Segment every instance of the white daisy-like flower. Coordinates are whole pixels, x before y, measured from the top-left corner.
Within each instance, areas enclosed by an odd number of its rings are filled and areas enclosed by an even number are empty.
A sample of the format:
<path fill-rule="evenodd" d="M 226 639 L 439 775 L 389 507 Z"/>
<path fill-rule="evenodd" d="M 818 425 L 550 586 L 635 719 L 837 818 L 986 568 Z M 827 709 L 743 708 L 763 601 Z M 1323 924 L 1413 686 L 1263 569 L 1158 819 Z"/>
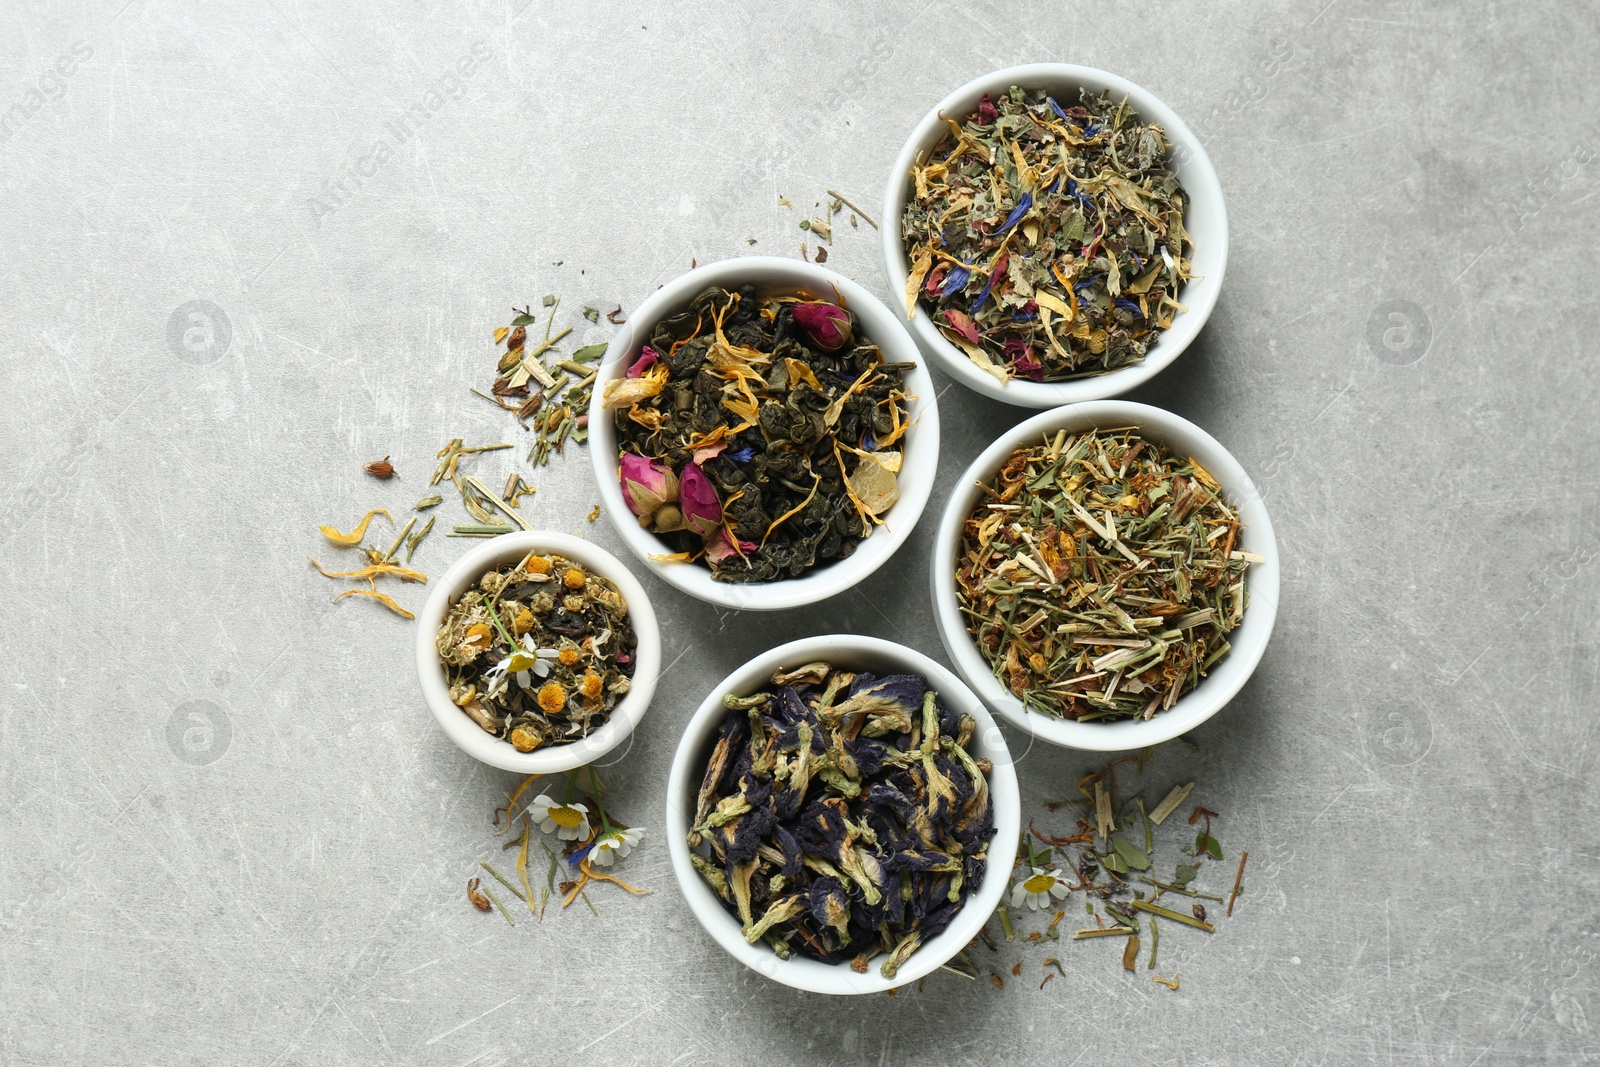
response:
<path fill-rule="evenodd" d="M 523 635 L 521 646 L 495 664 L 485 675 L 491 692 L 498 693 L 509 683 L 505 680 L 513 676 L 524 690 L 532 687 L 535 677 L 542 679 L 548 676 L 559 653 L 557 649 L 537 647 L 530 635 Z"/>
<path fill-rule="evenodd" d="M 645 832 L 644 827 L 634 827 L 622 830 L 613 830 L 600 836 L 595 843 L 589 857 L 592 865 L 611 866 L 615 859 L 624 858 L 639 844 Z"/>
<path fill-rule="evenodd" d="M 529 806 L 528 813 L 543 833 L 554 833 L 562 840 L 582 840 L 588 836 L 589 828 L 586 806 L 580 803 L 559 804 L 547 795 L 539 794 Z"/>
<path fill-rule="evenodd" d="M 1030 876 L 1017 884 L 1012 891 L 1011 907 L 1021 907 L 1025 901 L 1029 909 L 1038 910 L 1052 906 L 1051 898 L 1062 899 L 1068 895 L 1071 887 L 1062 879 L 1060 869 L 1046 870 L 1032 866 Z"/>

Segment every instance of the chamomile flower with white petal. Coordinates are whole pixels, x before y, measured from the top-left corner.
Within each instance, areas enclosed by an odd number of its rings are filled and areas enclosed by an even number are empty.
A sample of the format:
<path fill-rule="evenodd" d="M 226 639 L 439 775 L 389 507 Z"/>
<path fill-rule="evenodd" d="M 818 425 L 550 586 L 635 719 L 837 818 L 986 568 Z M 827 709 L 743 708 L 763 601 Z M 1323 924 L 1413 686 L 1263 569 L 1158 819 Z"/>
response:
<path fill-rule="evenodd" d="M 1038 867 L 1032 867 L 1030 876 L 1017 884 L 1012 891 L 1011 906 L 1015 908 L 1023 906 L 1024 901 L 1030 909 L 1037 910 L 1052 907 L 1052 898 L 1061 899 L 1068 895 L 1071 887 L 1062 879 L 1060 869 L 1045 870 Z"/>
<path fill-rule="evenodd" d="M 640 842 L 645 832 L 644 827 L 634 827 L 620 830 L 614 829 L 599 836 L 589 857 L 592 865 L 611 866 L 615 859 L 625 858 Z"/>
<path fill-rule="evenodd" d="M 550 674 L 553 662 L 559 657 L 558 649 L 538 647 L 530 635 L 524 635 L 521 645 L 493 666 L 485 676 L 492 693 L 499 693 L 508 683 L 504 680 L 513 676 L 523 689 L 531 688 L 535 677 L 542 679 Z"/>
<path fill-rule="evenodd" d="M 582 840 L 589 835 L 588 808 L 580 803 L 561 804 L 544 794 L 539 794 L 528 807 L 528 814 L 543 833 L 554 833 L 562 840 Z"/>

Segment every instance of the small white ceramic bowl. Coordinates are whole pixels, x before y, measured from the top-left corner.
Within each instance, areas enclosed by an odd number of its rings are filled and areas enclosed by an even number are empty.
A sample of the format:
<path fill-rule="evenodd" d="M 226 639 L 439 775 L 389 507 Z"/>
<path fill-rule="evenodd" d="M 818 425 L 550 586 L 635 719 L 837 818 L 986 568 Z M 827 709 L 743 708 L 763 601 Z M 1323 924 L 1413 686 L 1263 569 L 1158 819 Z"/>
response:
<path fill-rule="evenodd" d="M 742 257 L 701 266 L 664 285 L 640 305 L 610 342 L 594 387 L 589 412 L 589 451 L 604 508 L 631 551 L 664 581 L 701 600 L 739 610 L 780 610 L 815 603 L 851 588 L 885 564 L 908 536 L 923 511 L 932 488 L 938 462 L 939 422 L 933 377 L 902 321 L 864 288 L 828 269 L 801 261 L 769 257 Z M 602 408 L 605 384 L 624 375 L 660 320 L 683 309 L 692 298 L 711 285 L 733 290 L 748 283 L 767 293 L 790 294 L 803 291 L 818 299 L 839 299 L 858 319 L 858 331 L 878 345 L 886 361 L 915 363 L 904 375 L 910 428 L 903 438 L 904 461 L 899 478 L 900 498 L 884 516 L 884 523 L 847 558 L 822 565 L 797 578 L 750 584 L 714 581 L 709 568 L 700 564 L 664 563 L 650 557 L 670 551 L 660 537 L 641 527 L 621 494 L 618 449 L 613 413 Z"/>
<path fill-rule="evenodd" d="M 1001 902 L 1014 862 L 1021 821 L 1019 788 L 1003 733 L 981 701 L 949 670 L 923 654 L 886 640 L 854 635 L 827 635 L 793 641 L 757 656 L 716 685 L 690 720 L 675 753 L 668 783 L 666 821 L 669 850 L 674 873 L 697 919 L 720 945 L 744 965 L 776 981 L 806 991 L 831 994 L 877 993 L 916 981 L 953 958 L 973 939 Z M 790 669 L 819 660 L 848 669 L 921 674 L 951 709 L 977 720 L 971 753 L 994 764 L 988 777 L 995 828 L 984 877 L 947 929 L 917 949 L 891 981 L 878 972 L 885 955 L 875 957 L 864 974 L 855 973 L 847 963 L 829 965 L 797 954 L 783 961 L 763 942 L 753 944 L 744 939 L 738 919 L 728 913 L 692 865 L 687 837 L 707 763 L 725 721 L 724 694 L 747 695 L 768 684 L 775 669 Z"/>
<path fill-rule="evenodd" d="M 586 765 L 612 751 L 630 735 L 649 706 L 661 667 L 661 637 L 655 614 L 641 583 L 611 554 L 584 540 L 563 534 L 538 531 L 519 531 L 492 538 L 468 551 L 448 569 L 434 587 L 416 621 L 416 663 L 423 696 L 441 729 L 462 751 L 491 766 L 523 774 L 553 774 Z M 450 606 L 489 570 L 520 560 L 533 550 L 564 556 L 612 582 L 628 607 L 629 619 L 637 638 L 631 687 L 604 724 L 581 740 L 524 753 L 482 729 L 450 700 L 444 671 L 436 649 L 436 634 Z"/>
<path fill-rule="evenodd" d="M 1280 592 L 1280 563 L 1272 525 L 1259 491 L 1235 458 L 1218 441 L 1189 421 L 1158 407 L 1106 399 L 1039 413 L 1001 436 L 972 463 L 956 486 L 943 513 L 935 542 L 931 571 L 936 626 L 947 653 L 969 685 L 1006 720 L 1045 741 L 1070 748 L 1098 751 L 1132 750 L 1170 740 L 1206 722 L 1238 693 L 1260 662 L 1273 629 Z M 1180 696 L 1171 709 L 1157 712 L 1151 719 L 1080 723 L 1029 710 L 998 681 L 969 633 L 957 600 L 955 573 L 963 525 L 981 497 L 979 484 L 991 481 L 1011 454 L 1063 429 L 1074 433 L 1094 427 L 1109 428 L 1133 427 L 1178 455 L 1194 457 L 1217 481 L 1244 524 L 1238 548 L 1266 557 L 1246 570 L 1247 605 L 1242 622 L 1228 635 L 1231 649 L 1192 690 Z"/>
<path fill-rule="evenodd" d="M 1003 383 L 982 369 L 941 334 L 920 302 L 908 325 L 920 348 L 944 371 L 972 390 L 1013 405 L 1041 408 L 1117 396 L 1149 380 L 1179 356 L 1199 332 L 1216 304 L 1224 275 L 1228 249 L 1227 215 L 1220 184 L 1202 143 L 1173 110 L 1151 92 L 1123 78 L 1091 67 L 1048 63 L 1010 67 L 977 78 L 951 93 L 921 120 L 899 154 L 887 183 L 880 234 L 888 287 L 902 316 L 909 270 L 901 222 L 910 189 L 910 172 L 950 130 L 942 115 L 958 119 L 973 111 L 985 91 L 997 98 L 1015 84 L 1027 90 L 1048 89 L 1065 107 L 1076 101 L 1078 89 L 1108 90 L 1118 99 L 1125 97 L 1144 119 L 1160 125 L 1169 136 L 1176 173 L 1191 198 L 1183 220 L 1193 239 L 1192 274 L 1178 296 L 1185 307 L 1139 363 L 1097 376 L 1061 382 L 1039 383 L 1014 377 Z"/>

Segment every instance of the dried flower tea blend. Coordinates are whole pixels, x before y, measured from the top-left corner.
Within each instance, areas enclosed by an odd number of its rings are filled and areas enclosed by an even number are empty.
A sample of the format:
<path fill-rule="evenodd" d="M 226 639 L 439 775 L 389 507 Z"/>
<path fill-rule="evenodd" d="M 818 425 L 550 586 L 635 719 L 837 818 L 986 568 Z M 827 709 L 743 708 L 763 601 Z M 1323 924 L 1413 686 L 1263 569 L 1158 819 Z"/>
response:
<path fill-rule="evenodd" d="M 647 895 L 651 890 L 640 889 L 599 868 L 611 868 L 641 845 L 647 828 L 627 825 L 616 819 L 603 802 L 606 789 L 591 766 L 567 773 L 565 787 L 555 790 L 563 799 L 557 800 L 550 792 L 534 795 L 518 815 L 518 803 L 541 776 L 529 775 L 513 790 L 505 806 L 493 813 L 498 837 L 520 822 L 522 833 L 502 844 L 502 851 L 517 850 L 514 869 L 515 882 L 489 862 L 480 860 L 479 867 L 503 886 L 541 923 L 550 898 L 557 897 L 563 910 L 580 897 L 595 915 L 599 913 L 585 891 L 591 882 L 611 883 L 634 895 Z M 468 899 L 482 912 L 497 907 L 509 925 L 516 926 L 509 912 L 489 887 L 482 885 L 480 877 L 472 877 L 467 886 Z M 542 888 L 536 893 L 529 872 L 530 845 L 536 841 L 549 862 Z M 578 878 L 557 880 L 563 865 L 577 872 Z M 556 841 L 553 850 L 546 837 Z M 534 837 L 535 828 L 545 837 Z"/>
<path fill-rule="evenodd" d="M 1126 758 L 1084 775 L 1076 784 L 1082 799 L 1046 803 L 1051 812 L 1065 807 L 1079 810 L 1074 830 L 1064 834 L 1043 833 L 1031 820 L 1022 834 L 1009 893 L 996 912 L 1004 941 L 1039 946 L 1067 937 L 1073 941 L 1123 938 L 1119 959 L 1122 969 L 1136 971 L 1145 945 L 1144 969 L 1157 968 L 1162 927 L 1181 926 L 1213 934 L 1217 911 L 1229 916 L 1242 889 L 1247 852 L 1242 852 L 1236 869 L 1219 868 L 1234 886 L 1227 897 L 1201 891 L 1211 860 L 1221 864 L 1225 856 L 1212 828 L 1218 813 L 1188 802 L 1196 784 L 1192 781 L 1151 795 L 1149 804 L 1141 790 L 1119 796 L 1116 769 L 1134 763 L 1141 774 L 1154 749 L 1146 748 L 1139 756 Z M 982 972 L 975 946 L 954 959 L 947 969 L 976 980 Z M 1074 929 L 1063 921 L 1081 908 L 1071 894 L 1082 894 L 1082 908 L 1094 925 Z M 1058 957 L 1044 959 L 1042 989 L 1056 974 L 1067 975 Z M 1170 875 L 1158 874 L 1158 857 L 1177 851 Z M 1190 846 L 1188 832 L 1174 815 L 1188 808 L 1187 825 L 1199 827 Z M 986 927 L 978 937 L 992 954 L 1000 950 Z M 1151 979 L 1176 991 L 1179 979 L 1176 973 L 1171 979 L 1156 975 Z M 1049 920 L 1042 929 L 1022 930 L 1031 917 Z M 991 967 L 990 980 L 1003 989 L 1005 981 Z M 1012 975 L 1021 975 L 1021 961 L 1011 968 Z"/>
<path fill-rule="evenodd" d="M 984 874 L 994 826 L 988 783 L 989 764 L 969 754 L 976 721 L 949 709 L 921 676 L 855 673 L 820 662 L 773 674 L 770 686 L 748 696 L 725 695 L 726 722 L 706 768 L 689 837 L 693 864 L 752 942 L 764 941 L 783 959 L 795 952 L 830 964 L 844 961 L 863 973 L 876 953 L 889 953 L 879 972 L 890 979 L 920 946 L 947 928 Z"/>
<path fill-rule="evenodd" d="M 609 580 L 564 557 L 533 552 L 518 563 L 489 571 L 452 605 L 438 631 L 437 646 L 452 701 L 480 727 L 526 753 L 542 746 L 567 744 L 589 735 L 607 721 L 614 707 L 629 691 L 637 642 L 623 597 Z"/>
<path fill-rule="evenodd" d="M 1060 433 L 1008 457 L 964 525 L 955 578 L 958 602 L 977 646 L 1002 684 L 1030 709 L 1081 722 L 1150 717 L 1196 686 L 1209 668 L 1230 651 L 1227 636 L 1242 620 L 1246 606 L 1245 571 L 1262 557 L 1236 548 L 1242 524 L 1212 475 L 1191 457 L 1178 457 L 1133 429 Z"/>
<path fill-rule="evenodd" d="M 603 406 L 613 411 L 619 439 L 619 471 L 624 497 L 642 525 L 660 535 L 672 551 L 662 558 L 706 562 L 717 581 L 756 582 L 800 576 L 810 568 L 851 555 L 897 501 L 908 400 L 902 380 L 910 364 L 885 362 L 878 347 L 860 333 L 854 314 L 834 303 L 791 296 L 760 296 L 748 285 L 733 293 L 713 287 L 697 295 L 684 311 L 660 322 L 624 376 L 607 384 Z"/>
<path fill-rule="evenodd" d="M 909 174 L 915 187 L 901 219 L 910 272 L 906 293 L 908 318 L 920 301 L 944 337 L 1002 382 L 1016 375 L 1039 383 L 1098 375 L 1139 362 L 1182 308 L 1176 297 L 1189 274 L 1190 239 L 1183 222 L 1187 196 L 1170 165 L 1168 136 L 1122 101 L 1083 90 L 1075 103 L 1014 86 L 996 100 L 985 93 L 975 110 L 958 122 L 947 117 L 951 130 Z"/>

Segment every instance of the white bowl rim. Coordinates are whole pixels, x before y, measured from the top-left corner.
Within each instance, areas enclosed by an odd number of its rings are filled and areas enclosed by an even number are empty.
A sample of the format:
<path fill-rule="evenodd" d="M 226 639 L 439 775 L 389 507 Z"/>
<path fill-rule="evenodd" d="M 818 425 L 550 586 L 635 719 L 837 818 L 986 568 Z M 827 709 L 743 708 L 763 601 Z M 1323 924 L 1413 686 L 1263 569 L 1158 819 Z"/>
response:
<path fill-rule="evenodd" d="M 816 603 L 850 589 L 882 567 L 908 539 L 931 495 L 937 472 L 940 433 L 935 381 L 924 357 L 896 315 L 864 287 L 824 267 L 802 261 L 768 256 L 741 256 L 702 265 L 670 281 L 641 303 L 610 341 L 593 388 L 589 411 L 589 451 L 604 510 L 631 552 L 661 580 L 703 601 L 734 610 L 780 610 Z M 749 584 L 716 582 L 704 565 L 664 563 L 649 557 L 666 549 L 657 536 L 639 526 L 623 498 L 617 476 L 617 443 L 609 412 L 602 408 L 604 384 L 620 376 L 646 339 L 643 333 L 710 285 L 734 286 L 747 283 L 778 289 L 802 286 L 815 293 L 837 292 L 881 350 L 886 361 L 915 363 L 906 374 L 907 389 L 914 394 L 907 413 L 913 424 L 906 434 L 899 500 L 884 516 L 884 525 L 862 541 L 850 557 L 818 567 L 799 578 Z"/>
<path fill-rule="evenodd" d="M 1127 401 L 1100 400 L 1045 411 L 1022 422 L 998 438 L 970 464 L 955 487 L 942 514 L 929 566 L 936 625 L 945 650 L 961 676 L 998 715 L 1039 739 L 1068 748 L 1093 751 L 1127 751 L 1161 743 L 1198 727 L 1225 706 L 1244 686 L 1263 657 L 1274 626 L 1280 594 L 1280 557 L 1270 517 L 1253 481 L 1227 449 L 1197 425 L 1165 409 Z M 1197 686 L 1150 720 L 1079 723 L 1029 710 L 996 679 L 970 636 L 958 606 L 953 578 L 962 525 L 978 498 L 977 483 L 988 480 L 1014 450 L 1065 427 L 1069 432 L 1090 427 L 1132 427 L 1162 444 L 1184 443 L 1186 454 L 1195 456 L 1222 486 L 1245 525 L 1239 547 L 1265 556 L 1265 563 L 1251 564 L 1245 585 L 1249 601 L 1243 622 L 1230 635 L 1231 650 Z"/>
<path fill-rule="evenodd" d="M 661 668 L 661 638 L 656 615 L 642 584 L 616 557 L 591 542 L 565 534 L 536 530 L 505 533 L 467 551 L 438 579 L 416 621 L 416 666 L 424 699 L 441 729 L 462 751 L 491 766 L 523 774 L 552 774 L 575 769 L 605 756 L 630 737 L 649 706 Z M 637 637 L 636 662 L 629 692 L 613 709 L 608 721 L 587 737 L 570 743 L 520 753 L 508 742 L 488 734 L 451 702 L 435 644 L 437 631 L 448 608 L 487 570 L 538 549 L 569 558 L 612 582 L 627 604 L 630 622 Z"/>
<path fill-rule="evenodd" d="M 1116 74 L 1087 66 L 1059 63 L 1036 63 L 1009 67 L 987 73 L 954 90 L 920 120 L 897 157 L 885 190 L 880 238 L 887 284 L 903 320 L 905 290 L 909 274 L 900 223 L 907 198 L 907 177 L 915 157 L 930 148 L 948 128 L 939 115 L 961 115 L 973 109 L 982 93 L 1004 93 L 1013 83 L 1029 89 L 1064 84 L 1108 90 L 1127 97 L 1142 117 L 1163 126 L 1174 148 L 1189 157 L 1178 166 L 1191 199 L 1189 210 L 1215 216 L 1218 234 L 1204 250 L 1197 243 L 1193 265 L 1205 269 L 1182 289 L 1186 306 L 1141 362 L 1099 376 L 1062 382 L 1041 383 L 1015 378 L 1003 383 L 981 369 L 941 334 L 920 302 L 908 324 L 918 344 L 944 371 L 968 388 L 997 400 L 1020 406 L 1043 408 L 1116 396 L 1145 383 L 1178 358 L 1204 326 L 1219 299 L 1228 255 L 1228 226 L 1226 205 L 1216 173 L 1202 142 L 1172 108 L 1151 91 Z"/>
<path fill-rule="evenodd" d="M 664 822 L 674 874 L 697 920 L 723 949 L 756 972 L 795 988 L 824 994 L 861 994 L 879 992 L 917 981 L 950 960 L 974 938 L 1002 901 L 1011 874 L 1021 827 L 1021 798 L 1013 761 L 1002 731 L 981 701 L 954 673 L 916 649 L 877 638 L 848 634 L 830 634 L 794 640 L 753 657 L 716 685 L 687 723 L 672 761 Z M 702 779 L 704 754 L 726 712 L 721 699 L 727 692 L 749 692 L 766 682 L 775 668 L 797 666 L 820 659 L 841 664 L 878 664 L 897 672 L 920 673 L 952 708 L 975 717 L 974 756 L 989 756 L 994 767 L 988 776 L 995 827 L 984 878 L 946 930 L 920 947 L 889 981 L 878 972 L 879 953 L 865 974 L 857 974 L 846 964 L 829 965 L 797 955 L 781 961 L 766 944 L 745 941 L 736 918 L 727 913 L 692 865 L 686 837 L 691 810 L 680 807 L 676 798 L 694 796 Z"/>

